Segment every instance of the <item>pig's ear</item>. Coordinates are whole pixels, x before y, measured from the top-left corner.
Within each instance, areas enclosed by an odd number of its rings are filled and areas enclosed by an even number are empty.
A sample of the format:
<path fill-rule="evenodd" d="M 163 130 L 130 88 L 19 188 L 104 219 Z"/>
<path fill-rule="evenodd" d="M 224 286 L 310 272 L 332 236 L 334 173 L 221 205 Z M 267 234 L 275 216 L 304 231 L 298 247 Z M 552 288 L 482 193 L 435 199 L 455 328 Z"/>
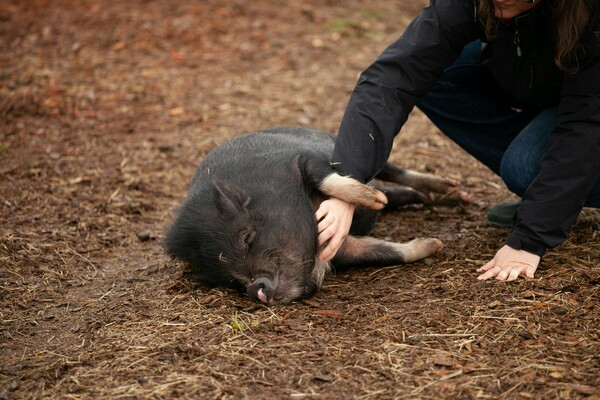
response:
<path fill-rule="evenodd" d="M 217 208 L 221 213 L 231 215 L 233 216 L 246 211 L 246 208 L 250 201 L 250 196 L 244 191 L 238 187 L 221 180 L 215 179 L 213 183 L 215 190 L 215 203 Z"/>

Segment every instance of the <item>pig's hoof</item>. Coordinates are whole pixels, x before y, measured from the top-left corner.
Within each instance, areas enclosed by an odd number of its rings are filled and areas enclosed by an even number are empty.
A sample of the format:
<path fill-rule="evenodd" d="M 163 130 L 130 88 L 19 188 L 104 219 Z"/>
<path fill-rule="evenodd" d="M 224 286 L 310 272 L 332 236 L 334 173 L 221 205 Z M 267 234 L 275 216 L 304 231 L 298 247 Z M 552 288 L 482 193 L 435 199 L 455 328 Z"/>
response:
<path fill-rule="evenodd" d="M 433 238 L 416 238 L 405 244 L 405 249 L 404 254 L 406 263 L 417 261 L 430 256 L 442 250 L 443 244 L 439 239 Z"/>
<path fill-rule="evenodd" d="M 369 208 L 375 210 L 379 210 L 383 209 L 388 202 L 387 196 L 382 192 L 374 188 L 366 186 L 366 187 L 370 196 L 365 196 L 365 201 L 361 205 Z"/>
<path fill-rule="evenodd" d="M 443 249 L 443 245 L 442 241 L 436 238 L 417 238 L 410 242 L 415 242 L 416 246 L 422 247 L 423 250 L 429 254 L 423 257 L 426 257 L 429 255 L 435 254 Z"/>

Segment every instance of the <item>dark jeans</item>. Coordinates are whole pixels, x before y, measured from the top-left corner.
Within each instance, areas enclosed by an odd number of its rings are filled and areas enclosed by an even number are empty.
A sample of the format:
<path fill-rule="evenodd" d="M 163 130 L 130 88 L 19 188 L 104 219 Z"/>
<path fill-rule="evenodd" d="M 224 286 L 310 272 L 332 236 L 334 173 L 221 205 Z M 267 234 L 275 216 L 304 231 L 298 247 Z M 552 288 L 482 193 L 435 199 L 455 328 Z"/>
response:
<path fill-rule="evenodd" d="M 443 133 L 501 177 L 510 191 L 521 196 L 538 173 L 541 159 L 545 152 L 550 134 L 557 122 L 557 107 L 548 108 L 539 113 L 523 112 L 512 109 L 501 94 L 487 68 L 480 63 L 481 42 L 477 41 L 468 45 L 455 63 L 444 71 L 441 77 L 430 91 L 417 105 Z M 600 207 L 600 181 L 590 194 L 585 205 L 589 207 Z"/>

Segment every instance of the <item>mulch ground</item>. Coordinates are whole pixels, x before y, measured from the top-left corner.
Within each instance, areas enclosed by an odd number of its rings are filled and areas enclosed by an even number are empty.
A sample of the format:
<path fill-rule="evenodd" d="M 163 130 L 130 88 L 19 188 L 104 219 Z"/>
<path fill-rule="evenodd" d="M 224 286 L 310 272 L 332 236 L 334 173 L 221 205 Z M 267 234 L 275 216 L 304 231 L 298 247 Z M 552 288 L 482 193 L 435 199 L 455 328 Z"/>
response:
<path fill-rule="evenodd" d="M 485 218 L 488 205 L 512 198 L 496 177 L 444 138 L 417 110 L 396 140 L 391 160 L 403 166 L 460 179 L 476 203 L 466 207 L 409 207 L 383 216 L 373 234 L 401 242 L 421 235 L 442 238 L 445 249 L 434 257 L 404 267 L 359 269 L 330 276 L 314 298 L 280 307 L 266 307 L 230 290 L 197 287 L 182 277 L 186 267 L 167 258 L 160 241 L 184 195 L 196 165 L 209 150 L 240 133 L 282 125 L 303 125 L 335 132 L 358 73 L 390 42 L 399 35 L 425 2 L 383 0 L 367 5 L 357 0 L 254 1 L 174 0 L 91 1 L 6 0 L 0 4 L 0 399 L 57 398 L 82 399 L 153 398 L 466 399 L 596 399 L 600 398 L 600 277 L 599 212 L 585 209 L 567 242 L 547 255 L 534 279 L 506 283 L 477 281 L 475 269 L 491 258 L 509 230 L 487 226 Z"/>

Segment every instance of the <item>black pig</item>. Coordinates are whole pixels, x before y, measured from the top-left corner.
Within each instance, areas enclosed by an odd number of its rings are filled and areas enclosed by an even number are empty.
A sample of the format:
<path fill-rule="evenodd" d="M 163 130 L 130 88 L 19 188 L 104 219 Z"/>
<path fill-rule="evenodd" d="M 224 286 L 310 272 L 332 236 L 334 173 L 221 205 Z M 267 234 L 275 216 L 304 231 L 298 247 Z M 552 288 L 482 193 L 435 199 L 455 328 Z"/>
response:
<path fill-rule="evenodd" d="M 399 168 L 388 164 L 378 178 L 408 186 L 393 186 L 382 188 L 387 194 L 351 178 L 337 175 L 329 165 L 335 139 L 329 134 L 303 128 L 277 128 L 237 137 L 211 151 L 204 159 L 195 173 L 187 196 L 165 238 L 166 250 L 171 256 L 188 264 L 195 279 L 211 286 L 234 286 L 266 304 L 285 303 L 312 295 L 321 285 L 325 276 L 331 269 L 331 263 L 318 259 L 317 222 L 314 215 L 321 201 L 331 196 L 358 204 L 350 234 L 332 261 L 335 267 L 362 266 L 385 266 L 407 263 L 430 256 L 443 247 L 438 239 L 416 239 L 404 244 L 383 241 L 366 236 L 374 224 L 378 210 L 387 205 L 393 207 L 410 203 L 431 203 L 437 194 L 449 201 L 465 200 L 453 188 L 456 182 Z"/>

